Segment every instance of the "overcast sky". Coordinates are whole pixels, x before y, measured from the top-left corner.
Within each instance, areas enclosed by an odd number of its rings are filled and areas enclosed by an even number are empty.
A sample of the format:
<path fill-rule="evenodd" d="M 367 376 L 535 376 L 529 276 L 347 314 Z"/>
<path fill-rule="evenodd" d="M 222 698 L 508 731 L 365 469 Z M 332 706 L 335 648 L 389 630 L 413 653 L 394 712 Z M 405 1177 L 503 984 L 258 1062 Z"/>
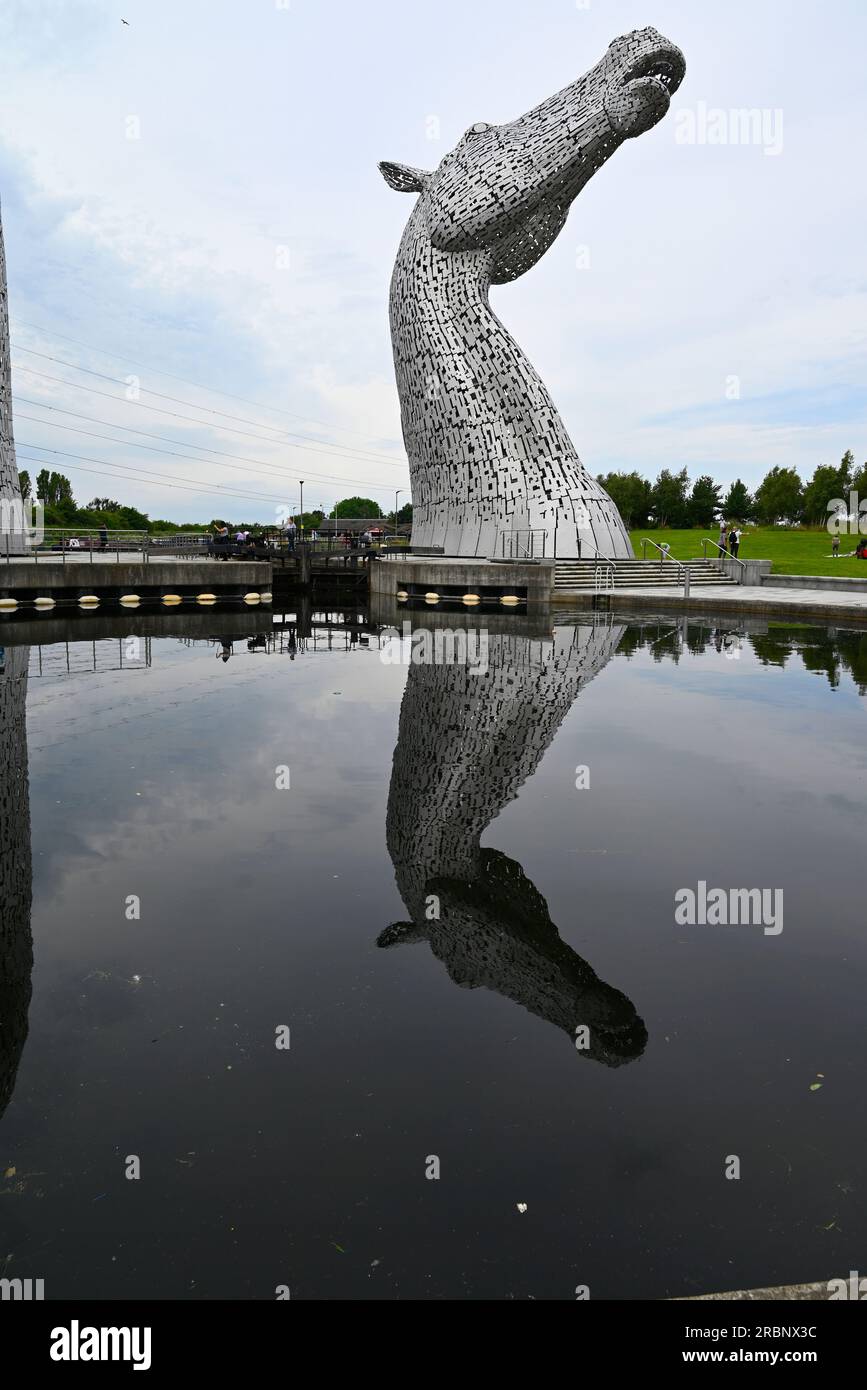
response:
<path fill-rule="evenodd" d="M 8 265 L 19 466 L 38 472 L 32 453 L 71 477 L 78 501 L 107 494 L 159 516 L 205 520 L 216 514 L 269 520 L 280 503 L 296 506 L 303 477 L 305 508 L 360 491 L 390 508 L 397 487 L 408 491 L 388 328 L 388 282 L 412 198 L 390 191 L 375 168 L 380 158 L 433 168 L 475 120 L 511 120 L 586 71 L 617 35 L 652 23 L 685 51 L 688 75 L 662 124 L 621 149 L 577 199 L 563 234 L 538 266 L 516 283 L 492 290 L 492 305 L 545 378 L 585 464 L 594 473 L 633 467 L 653 478 L 663 465 L 756 484 L 772 464 L 795 465 L 806 475 L 850 449 L 867 458 L 867 272 L 864 265 L 867 6 L 863 0 L 727 0 L 524 0 L 366 0 L 4 0 L 0 13 L 0 186 Z M 710 130 L 738 134 L 730 114 L 746 107 L 766 113 L 765 135 L 746 144 L 708 144 Z M 123 396 L 131 373 L 141 380 L 138 401 Z"/>

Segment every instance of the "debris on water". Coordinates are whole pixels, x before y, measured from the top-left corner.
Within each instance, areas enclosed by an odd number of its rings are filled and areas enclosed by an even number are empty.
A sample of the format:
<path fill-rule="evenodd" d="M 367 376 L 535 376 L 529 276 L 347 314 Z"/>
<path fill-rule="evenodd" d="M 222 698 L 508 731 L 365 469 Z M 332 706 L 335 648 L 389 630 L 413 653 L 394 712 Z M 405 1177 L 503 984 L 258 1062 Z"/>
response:
<path fill-rule="evenodd" d="M 522 1203 L 518 1202 L 517 1205 L 517 1209 L 519 1213 L 524 1214 L 528 1208 L 526 1203 Z"/>
<path fill-rule="evenodd" d="M 4 1174 L 4 1178 L 10 1178 L 16 1176 L 17 1169 L 15 1166 L 11 1166 L 6 1169 Z"/>
<path fill-rule="evenodd" d="M 336 1242 L 332 1241 L 330 1243 L 341 1253 L 346 1253 L 343 1247 Z"/>

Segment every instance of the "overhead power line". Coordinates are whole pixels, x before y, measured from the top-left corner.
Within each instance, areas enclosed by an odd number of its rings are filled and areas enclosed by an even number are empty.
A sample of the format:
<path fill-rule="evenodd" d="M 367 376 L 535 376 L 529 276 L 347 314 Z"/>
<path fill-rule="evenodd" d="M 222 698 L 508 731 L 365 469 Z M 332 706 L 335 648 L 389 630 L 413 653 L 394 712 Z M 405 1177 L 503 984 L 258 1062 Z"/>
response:
<path fill-rule="evenodd" d="M 144 387 L 139 387 L 141 393 L 176 404 L 180 404 L 223 419 L 251 425 L 260 430 L 265 429 L 278 434 L 278 439 L 270 439 L 271 443 L 284 442 L 291 439 L 306 439 L 317 445 L 323 443 L 312 436 L 296 432 L 282 431 L 276 426 L 269 426 L 243 417 L 239 417 Z M 128 386 L 128 382 L 49 354 L 44 353 L 16 344 L 17 350 L 57 364 L 66 366 L 70 369 L 124 387 Z M 325 446 L 329 452 L 341 451 L 342 456 L 366 457 L 395 466 L 405 467 L 401 461 L 393 459 L 379 451 L 349 449 L 351 447 L 333 443 Z M 264 440 L 269 437 L 260 434 L 253 437 Z M 315 452 L 324 452 L 323 448 L 317 448 Z M 197 421 L 202 426 L 208 421 Z M 243 431 L 231 430 L 236 433 L 247 433 Z M 299 448 L 308 446 L 290 445 Z"/>
<path fill-rule="evenodd" d="M 77 383 L 27 367 L 23 364 L 13 363 L 15 369 L 65 386 L 74 390 L 98 395 L 118 403 L 128 404 L 190 423 L 204 429 L 217 428 L 225 432 L 240 434 L 264 442 L 274 444 L 283 443 L 284 447 L 299 449 L 305 452 L 319 453 L 344 459 L 345 455 L 334 455 L 331 449 L 316 449 L 266 438 L 260 435 L 253 435 L 249 432 L 226 426 L 213 426 L 206 422 L 139 401 L 130 400 L 89 386 L 82 386 Z M 406 465 L 393 464 L 398 467 L 406 471 Z"/>
<path fill-rule="evenodd" d="M 77 463 L 63 465 L 74 472 L 82 472 L 117 480 L 123 476 L 116 473 L 107 473 L 102 470 L 90 468 Z M 208 496 L 209 490 L 175 483 L 164 483 L 163 486 L 195 493 L 199 496 Z M 39 462 L 44 464 L 46 460 L 37 458 L 24 454 L 19 454 L 18 457 L 30 462 Z M 247 500 L 246 495 L 225 491 L 224 496 Z M 130 481 L 147 484 L 150 480 L 131 476 Z M 295 507 L 294 501 L 289 505 Z"/>
<path fill-rule="evenodd" d="M 341 433 L 345 433 L 370 440 L 373 436 L 368 432 L 354 430 L 347 427 L 319 420 L 314 417 L 294 412 L 217 388 L 210 387 L 177 374 L 146 364 L 122 354 L 101 348 L 65 334 L 50 330 L 17 317 L 16 314 L 14 322 L 44 334 L 49 337 L 67 341 L 102 355 L 124 361 L 159 375 L 191 385 L 213 395 L 222 396 L 280 414 L 284 415 L 288 418 L 307 421 Z"/>
<path fill-rule="evenodd" d="M 131 466 L 51 448 L 27 441 L 21 441 L 21 448 L 34 449 L 60 457 L 98 464 L 122 470 L 121 474 L 115 474 L 116 477 L 133 472 L 144 474 L 157 479 L 165 486 L 180 486 L 184 483 L 193 484 L 193 490 L 206 493 L 212 491 L 229 492 L 223 485 L 211 483 L 203 487 L 200 483 L 185 477 L 180 483 L 174 482 L 164 474 L 138 467 Z M 268 501 L 280 504 L 285 504 L 285 497 L 235 490 L 230 495 L 261 501 Z M 146 481 L 149 479 L 138 477 L 135 481 Z M 46 459 L 30 460 L 44 463 Z"/>
<path fill-rule="evenodd" d="M 14 396 L 15 400 L 93 423 L 102 424 L 109 428 L 142 435 L 146 438 L 158 439 L 165 443 L 179 444 L 183 448 L 218 454 L 225 458 L 238 459 L 251 463 L 276 476 L 288 476 L 297 481 L 297 470 L 245 456 L 240 456 L 206 446 L 191 444 L 116 424 L 20 396 Z M 214 459 L 204 459 L 152 446 L 115 438 L 63 423 L 32 416 L 16 411 L 15 418 L 86 435 L 112 443 L 187 459 L 191 461 L 251 472 L 257 470 L 244 468 L 237 464 L 223 464 Z M 305 470 L 305 479 L 359 485 L 359 479 L 338 475 L 327 475 Z M 377 490 L 390 492 L 394 490 L 391 484 L 368 483 L 365 479 L 364 485 Z"/>

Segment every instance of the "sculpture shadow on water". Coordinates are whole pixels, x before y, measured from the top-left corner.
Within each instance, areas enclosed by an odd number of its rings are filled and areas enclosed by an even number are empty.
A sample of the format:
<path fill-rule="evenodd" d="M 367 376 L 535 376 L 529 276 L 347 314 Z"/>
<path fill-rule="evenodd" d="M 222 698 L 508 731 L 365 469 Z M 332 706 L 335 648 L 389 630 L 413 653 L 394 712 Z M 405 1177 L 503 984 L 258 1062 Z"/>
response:
<path fill-rule="evenodd" d="M 604 981 L 560 936 L 543 897 L 515 861 L 499 851 L 480 847 L 482 834 L 535 771 L 583 686 L 604 666 L 616 650 L 624 629 L 618 625 L 584 626 L 560 630 L 546 640 L 500 634 L 488 634 L 488 670 L 480 675 L 458 665 L 412 665 L 408 671 L 388 799 L 387 838 L 397 884 L 411 920 L 388 926 L 377 939 L 381 948 L 425 941 L 459 987 L 491 989 L 563 1030 L 575 1044 L 577 1028 L 589 1030 L 578 1054 L 614 1067 L 641 1056 L 647 1041 L 646 1028 L 628 997 Z"/>

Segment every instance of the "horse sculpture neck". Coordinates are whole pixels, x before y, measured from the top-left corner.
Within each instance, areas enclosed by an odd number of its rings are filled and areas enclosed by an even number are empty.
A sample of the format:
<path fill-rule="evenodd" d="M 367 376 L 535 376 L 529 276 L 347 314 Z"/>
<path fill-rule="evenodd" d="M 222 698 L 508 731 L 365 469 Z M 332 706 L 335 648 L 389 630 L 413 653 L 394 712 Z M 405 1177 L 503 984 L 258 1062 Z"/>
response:
<path fill-rule="evenodd" d="M 421 205 L 410 218 L 399 249 L 391 284 L 390 316 L 404 439 L 409 461 L 413 500 L 413 542 L 423 546 L 442 546 L 447 554 L 493 556 L 499 532 L 544 528 L 551 539 L 547 554 L 578 556 L 584 534 L 587 554 L 632 554 L 615 506 L 586 472 L 566 428 L 539 374 L 490 306 L 491 254 L 485 250 L 443 253 L 432 246 Z"/>

